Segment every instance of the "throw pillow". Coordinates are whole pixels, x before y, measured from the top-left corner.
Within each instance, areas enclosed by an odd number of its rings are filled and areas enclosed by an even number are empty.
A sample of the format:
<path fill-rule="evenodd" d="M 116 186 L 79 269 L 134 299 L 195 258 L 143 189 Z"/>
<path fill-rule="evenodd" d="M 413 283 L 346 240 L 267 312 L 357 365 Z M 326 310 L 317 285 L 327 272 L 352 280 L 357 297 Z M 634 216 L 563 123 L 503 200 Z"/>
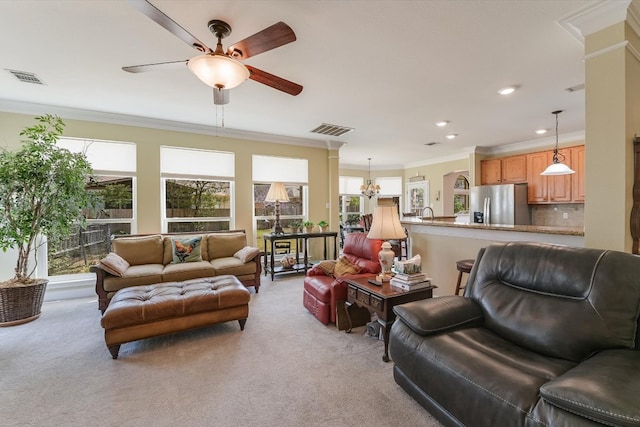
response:
<path fill-rule="evenodd" d="M 245 246 L 245 247 L 237 251 L 234 255 L 234 257 L 238 258 L 241 262 L 245 263 L 252 259 L 261 252 L 258 248 L 257 248 L 249 246 Z"/>
<path fill-rule="evenodd" d="M 336 261 L 334 260 L 325 260 L 320 262 L 315 266 L 320 269 L 321 269 L 326 276 L 333 276 L 334 274 L 334 270 L 336 265 Z"/>
<path fill-rule="evenodd" d="M 201 252 L 201 243 L 202 237 L 199 236 L 194 238 L 176 239 L 172 239 L 172 256 L 173 254 L 172 264 L 195 262 L 202 261 Z"/>
<path fill-rule="evenodd" d="M 361 271 L 361 267 L 352 263 L 345 257 L 340 257 L 337 261 L 334 269 L 334 273 L 335 277 L 351 274 L 356 274 Z"/>
<path fill-rule="evenodd" d="M 130 265 L 127 261 L 120 256 L 115 253 L 111 252 L 99 261 L 99 265 L 106 271 L 111 274 L 120 277 L 122 277 Z"/>

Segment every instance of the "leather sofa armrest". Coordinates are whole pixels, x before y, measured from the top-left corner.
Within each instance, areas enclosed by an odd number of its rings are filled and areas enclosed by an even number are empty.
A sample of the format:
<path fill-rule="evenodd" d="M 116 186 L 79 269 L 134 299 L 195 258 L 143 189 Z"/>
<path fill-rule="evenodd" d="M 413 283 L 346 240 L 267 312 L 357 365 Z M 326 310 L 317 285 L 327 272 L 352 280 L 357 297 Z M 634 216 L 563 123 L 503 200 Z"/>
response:
<path fill-rule="evenodd" d="M 603 351 L 582 362 L 571 370 L 543 385 L 540 389 L 540 393 L 543 399 L 555 406 L 562 409 L 608 425 L 633 426 L 640 426 L 640 406 L 637 401 L 640 393 L 640 351 L 624 349 L 616 349 Z"/>
<path fill-rule="evenodd" d="M 398 318 L 417 334 L 424 336 L 438 334 L 455 328 L 479 326 L 483 324 L 483 314 L 480 306 L 471 299 L 460 296 L 445 296 L 421 300 L 396 306 L 393 309 Z"/>

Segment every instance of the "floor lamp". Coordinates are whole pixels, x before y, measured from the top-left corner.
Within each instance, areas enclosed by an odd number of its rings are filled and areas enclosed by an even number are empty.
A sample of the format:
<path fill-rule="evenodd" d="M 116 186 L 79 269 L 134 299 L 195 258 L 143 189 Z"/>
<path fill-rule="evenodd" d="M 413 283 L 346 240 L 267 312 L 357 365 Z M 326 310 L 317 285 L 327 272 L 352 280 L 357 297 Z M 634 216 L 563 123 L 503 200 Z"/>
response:
<path fill-rule="evenodd" d="M 283 230 L 280 223 L 280 202 L 288 202 L 289 200 L 286 189 L 283 183 L 279 182 L 275 182 L 271 184 L 265 200 L 267 202 L 275 202 L 275 217 L 274 234 L 283 234 Z"/>
<path fill-rule="evenodd" d="M 400 222 L 397 208 L 394 204 L 393 206 L 380 206 L 376 207 L 373 215 L 373 219 L 371 227 L 367 237 L 371 239 L 380 239 L 386 241 L 382 244 L 382 248 L 378 255 L 382 270 L 383 280 L 388 281 L 391 276 L 391 269 L 395 256 L 391 245 L 387 240 L 404 239 L 407 237 L 403 227 Z"/>

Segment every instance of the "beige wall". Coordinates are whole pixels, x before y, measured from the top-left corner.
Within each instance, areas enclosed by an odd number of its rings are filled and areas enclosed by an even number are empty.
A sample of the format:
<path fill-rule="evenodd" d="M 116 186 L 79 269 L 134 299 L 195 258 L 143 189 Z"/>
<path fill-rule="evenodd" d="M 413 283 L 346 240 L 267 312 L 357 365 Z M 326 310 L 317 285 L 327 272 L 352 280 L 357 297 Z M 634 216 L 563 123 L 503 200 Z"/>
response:
<path fill-rule="evenodd" d="M 424 176 L 429 182 L 429 199 L 436 216 L 440 216 L 444 215 L 444 197 L 443 177 L 450 172 L 470 171 L 470 163 L 469 159 L 461 159 L 459 160 L 449 161 L 441 163 L 409 168 L 404 171 L 404 182 L 408 183 L 410 177 L 417 176 Z M 438 201 L 435 196 L 438 192 L 440 196 Z M 449 199 L 448 201 L 452 203 Z"/>
<path fill-rule="evenodd" d="M 246 140 L 183 132 L 65 119 L 66 126 L 64 136 L 70 137 L 133 142 L 137 144 L 137 191 L 138 207 L 137 233 L 157 233 L 161 228 L 160 177 L 160 146 L 165 145 L 235 152 L 235 229 L 246 229 L 251 242 L 253 238 L 253 195 L 251 169 L 252 154 L 258 154 L 288 157 L 305 158 L 309 160 L 309 218 L 315 222 L 331 218 L 328 207 L 330 184 L 333 180 L 337 189 L 337 176 L 331 179 L 329 174 L 331 162 L 328 149 Z M 19 133 L 23 128 L 34 124 L 33 116 L 0 112 L 0 146 L 16 146 L 20 143 Z M 331 229 L 338 230 L 336 212 Z"/>
<path fill-rule="evenodd" d="M 639 37 L 626 23 L 622 22 L 586 37 L 585 51 L 586 99 L 586 189 L 585 220 L 585 246 L 630 251 L 632 244 L 629 226 L 629 216 L 632 205 L 633 167 L 633 134 L 640 132 L 640 62 L 631 50 L 640 51 Z"/>

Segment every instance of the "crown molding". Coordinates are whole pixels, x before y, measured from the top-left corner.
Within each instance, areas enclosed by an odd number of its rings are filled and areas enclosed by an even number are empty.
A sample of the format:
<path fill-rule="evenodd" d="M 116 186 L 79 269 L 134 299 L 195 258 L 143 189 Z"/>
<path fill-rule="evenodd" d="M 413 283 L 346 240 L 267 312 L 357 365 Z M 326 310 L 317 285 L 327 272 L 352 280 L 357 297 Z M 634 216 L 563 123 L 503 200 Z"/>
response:
<path fill-rule="evenodd" d="M 547 149 L 551 146 L 555 146 L 555 134 L 554 136 L 525 141 L 504 145 L 493 147 L 484 147 L 480 146 L 476 147 L 476 153 L 479 154 L 491 155 L 496 154 L 504 154 L 516 152 L 530 151 L 534 150 Z M 563 134 L 558 135 L 558 144 L 565 144 L 578 141 L 585 141 L 585 132 L 583 131 Z"/>
<path fill-rule="evenodd" d="M 342 143 L 335 141 L 327 141 L 320 139 L 311 139 L 292 137 L 226 128 L 167 120 L 156 119 L 139 116 L 134 116 L 59 106 L 0 99 L 0 111 L 12 113 L 36 115 L 49 114 L 54 114 L 67 119 L 146 128 L 190 133 L 256 141 L 327 149 L 329 142 L 339 150 Z"/>
<path fill-rule="evenodd" d="M 637 12 L 640 8 L 637 0 L 607 0 L 593 2 L 573 12 L 562 17 L 557 21 L 559 25 L 567 31 L 582 44 L 584 45 L 584 38 L 589 35 L 623 21 L 627 20 L 629 15 L 630 25 L 638 27 Z M 628 14 L 631 5 L 633 10 Z"/>

